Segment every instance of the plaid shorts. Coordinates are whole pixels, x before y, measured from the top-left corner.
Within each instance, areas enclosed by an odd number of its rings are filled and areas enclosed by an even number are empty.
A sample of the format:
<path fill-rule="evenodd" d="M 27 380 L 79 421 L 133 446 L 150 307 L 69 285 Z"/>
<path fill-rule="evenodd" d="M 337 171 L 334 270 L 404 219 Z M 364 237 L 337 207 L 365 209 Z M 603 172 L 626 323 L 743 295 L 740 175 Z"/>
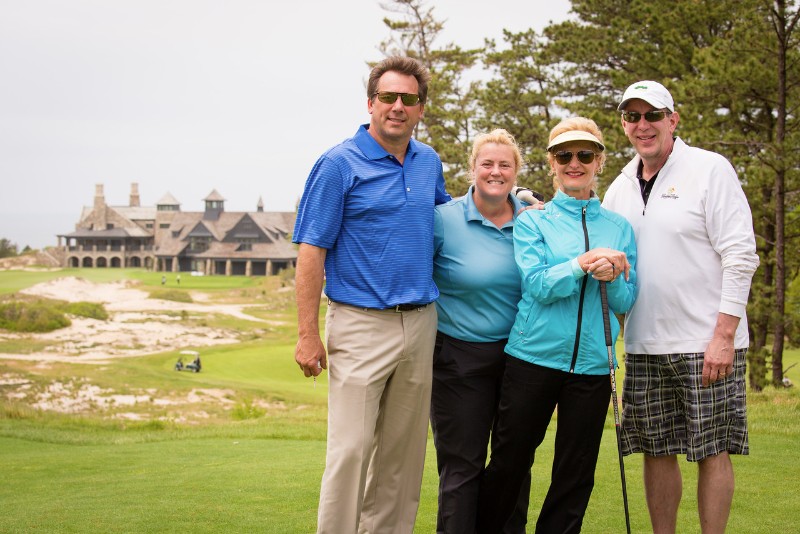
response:
<path fill-rule="evenodd" d="M 654 355 L 626 354 L 621 431 L 623 454 L 642 453 L 652 456 L 686 455 L 688 461 L 695 462 L 723 452 L 745 455 L 749 453 L 746 407 L 746 349 L 737 349 L 735 353 L 733 374 L 706 387 L 701 384 L 704 353 L 668 354 Z"/>

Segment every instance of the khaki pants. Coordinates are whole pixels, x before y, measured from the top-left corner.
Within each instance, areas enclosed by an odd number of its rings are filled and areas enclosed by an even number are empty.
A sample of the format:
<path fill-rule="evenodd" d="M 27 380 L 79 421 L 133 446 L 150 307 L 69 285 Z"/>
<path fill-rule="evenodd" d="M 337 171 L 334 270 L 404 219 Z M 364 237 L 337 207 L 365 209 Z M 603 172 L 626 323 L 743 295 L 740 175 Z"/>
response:
<path fill-rule="evenodd" d="M 326 343 L 328 351 L 329 395 L 326 467 L 322 482 L 318 515 L 318 533 L 345 534 L 412 533 L 418 508 L 427 439 L 432 373 L 432 357 L 437 325 L 435 305 L 406 312 L 368 310 L 338 303 L 330 303 L 326 319 Z"/>

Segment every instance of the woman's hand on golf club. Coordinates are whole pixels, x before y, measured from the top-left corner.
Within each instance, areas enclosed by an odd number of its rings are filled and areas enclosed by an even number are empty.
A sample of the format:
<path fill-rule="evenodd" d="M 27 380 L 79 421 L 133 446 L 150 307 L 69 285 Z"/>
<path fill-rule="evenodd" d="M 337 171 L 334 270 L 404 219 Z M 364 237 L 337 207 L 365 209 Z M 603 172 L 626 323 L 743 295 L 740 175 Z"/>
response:
<path fill-rule="evenodd" d="M 590 250 L 578 257 L 578 261 L 581 267 L 587 274 L 591 274 L 595 279 L 608 282 L 611 282 L 623 273 L 626 280 L 629 278 L 630 265 L 624 252 L 607 248 L 601 247 Z"/>

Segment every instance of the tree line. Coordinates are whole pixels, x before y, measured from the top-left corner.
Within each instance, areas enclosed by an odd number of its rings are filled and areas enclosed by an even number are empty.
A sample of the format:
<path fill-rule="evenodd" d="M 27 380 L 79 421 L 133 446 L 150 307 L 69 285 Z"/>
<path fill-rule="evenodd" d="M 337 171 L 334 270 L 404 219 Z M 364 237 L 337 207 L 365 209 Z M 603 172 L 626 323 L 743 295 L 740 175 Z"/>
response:
<path fill-rule="evenodd" d="M 798 274 L 798 183 L 800 179 L 800 39 L 798 0 L 572 0 L 569 19 L 551 24 L 541 31 L 503 32 L 501 43 L 487 38 L 481 48 L 470 49 L 438 41 L 445 24 L 426 0 L 393 0 L 381 3 L 390 37 L 378 46 L 384 54 L 401 54 L 419 58 L 433 73 L 424 117 L 416 136 L 436 149 L 442 158 L 448 189 L 454 196 L 467 192 L 468 155 L 474 135 L 500 126 L 516 137 L 525 159 L 518 182 L 550 197 L 553 190 L 544 153 L 549 131 L 562 117 L 579 115 L 591 118 L 603 129 L 609 155 L 600 183 L 600 195 L 634 154 L 622 130 L 616 108 L 623 89 L 637 80 L 651 79 L 661 82 L 673 93 L 681 119 L 676 134 L 692 145 L 722 153 L 735 166 L 751 206 L 761 265 L 754 277 L 748 309 L 751 343 L 749 354 L 749 386 L 758 391 L 767 383 L 782 384 L 784 343 L 800 341 L 800 288 L 790 286 Z"/>
<path fill-rule="evenodd" d="M 6 238 L 0 238 L 0 258 L 13 257 L 18 255 L 18 246 Z"/>

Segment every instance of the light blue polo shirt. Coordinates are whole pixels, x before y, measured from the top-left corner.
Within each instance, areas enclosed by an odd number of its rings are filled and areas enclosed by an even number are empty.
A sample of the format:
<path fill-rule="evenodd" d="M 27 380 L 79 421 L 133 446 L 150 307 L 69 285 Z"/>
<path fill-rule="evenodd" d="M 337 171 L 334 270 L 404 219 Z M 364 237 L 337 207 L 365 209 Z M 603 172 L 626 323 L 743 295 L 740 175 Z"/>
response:
<path fill-rule="evenodd" d="M 450 201 L 445 189 L 441 160 L 432 148 L 411 138 L 403 164 L 381 147 L 368 132 L 368 125 L 362 125 L 353 137 L 330 149 L 318 159 L 309 176 L 299 205 L 293 236 L 293 243 L 305 243 L 327 249 L 325 264 L 326 284 L 325 293 L 332 300 L 361 307 L 386 308 L 401 304 L 428 304 L 436 299 L 439 293 L 432 279 L 433 231 L 434 205 Z"/>
<path fill-rule="evenodd" d="M 434 279 L 441 295 L 436 303 L 438 314 L 438 331 L 461 340 L 475 342 L 490 342 L 506 339 L 512 327 L 521 295 L 520 275 L 514 258 L 513 226 L 517 211 L 524 205 L 512 195 L 508 196 L 514 204 L 514 218 L 499 229 L 480 214 L 472 198 L 473 185 L 465 196 L 436 207 L 434 218 Z"/>

